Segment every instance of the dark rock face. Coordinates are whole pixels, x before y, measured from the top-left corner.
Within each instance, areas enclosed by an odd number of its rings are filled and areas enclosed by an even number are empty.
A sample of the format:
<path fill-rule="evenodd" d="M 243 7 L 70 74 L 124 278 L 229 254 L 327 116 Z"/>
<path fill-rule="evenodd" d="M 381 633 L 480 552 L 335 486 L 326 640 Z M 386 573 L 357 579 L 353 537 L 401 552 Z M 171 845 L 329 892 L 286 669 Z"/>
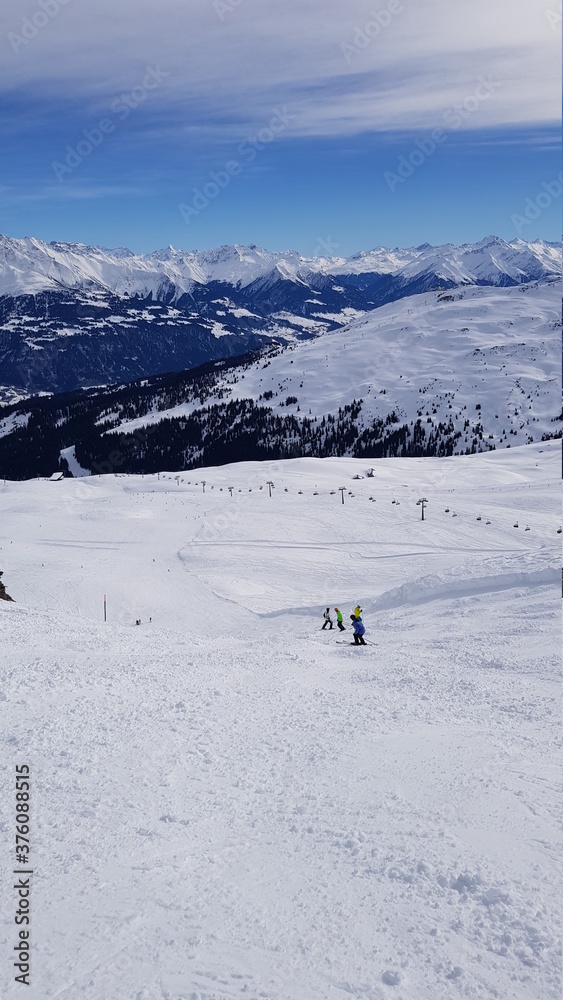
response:
<path fill-rule="evenodd" d="M 13 598 L 7 593 L 4 585 L 0 579 L 0 600 L 13 601 Z M 1 578 L 3 574 L 0 570 L 0 578 Z"/>

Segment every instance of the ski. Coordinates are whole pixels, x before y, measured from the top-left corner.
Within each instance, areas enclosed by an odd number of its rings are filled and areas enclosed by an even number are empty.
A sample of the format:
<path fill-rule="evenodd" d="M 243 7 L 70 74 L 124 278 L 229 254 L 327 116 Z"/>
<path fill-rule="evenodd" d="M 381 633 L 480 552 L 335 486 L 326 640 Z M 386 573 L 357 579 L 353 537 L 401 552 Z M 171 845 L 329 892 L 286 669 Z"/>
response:
<path fill-rule="evenodd" d="M 362 644 L 357 644 L 353 642 L 349 642 L 341 640 L 336 640 L 336 644 L 345 645 L 356 646 L 361 649 Z M 371 645 L 375 645 L 377 644 L 367 642 L 363 645 L 367 646 L 368 644 Z"/>

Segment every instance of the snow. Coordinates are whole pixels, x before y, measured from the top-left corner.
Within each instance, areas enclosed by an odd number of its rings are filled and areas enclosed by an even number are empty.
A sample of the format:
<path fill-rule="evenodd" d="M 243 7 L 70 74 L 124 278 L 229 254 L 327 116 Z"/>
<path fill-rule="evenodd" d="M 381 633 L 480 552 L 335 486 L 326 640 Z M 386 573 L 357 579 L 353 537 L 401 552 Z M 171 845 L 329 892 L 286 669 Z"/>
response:
<path fill-rule="evenodd" d="M 103 433 L 107 435 L 133 432 L 151 426 L 160 422 L 164 416 L 171 419 L 190 416 L 196 410 L 201 409 L 201 404 L 199 396 L 188 402 L 181 403 L 164 411 L 154 409 L 143 416 L 121 421 L 118 427 L 109 429 Z M 119 417 L 118 413 L 109 416 L 105 416 L 96 423 L 100 424 L 112 417 L 110 416 Z"/>
<path fill-rule="evenodd" d="M 435 425 L 452 423 L 461 433 L 457 450 L 464 452 L 473 439 L 473 426 L 481 422 L 484 439 L 497 447 L 540 440 L 543 434 L 553 435 L 558 425 L 553 422 L 561 410 L 560 337 L 553 334 L 560 329 L 560 281 L 552 281 L 506 288 L 468 287 L 452 295 L 436 292 L 407 297 L 372 311 L 345 326 L 272 355 L 266 368 L 262 357 L 244 371 L 244 379 L 233 380 L 233 373 L 227 373 L 205 404 L 221 401 L 221 392 L 228 388 L 232 398 L 253 398 L 265 406 L 279 407 L 289 395 L 297 397 L 301 415 L 321 418 L 355 399 L 363 399 L 361 419 L 365 425 L 394 411 L 402 422 L 431 419 Z M 190 412 L 200 404 L 197 399 L 121 425 L 120 429 L 131 429 Z M 305 326 L 313 321 L 285 315 L 285 319 Z M 274 394 L 271 400 L 259 399 L 266 391 Z"/>
<path fill-rule="evenodd" d="M 206 324 L 209 328 L 214 337 L 219 338 L 230 335 L 231 331 L 227 328 L 221 322 L 217 321 L 213 321 Z"/>
<path fill-rule="evenodd" d="M 138 477 L 116 476 L 0 484 L 0 569 L 14 604 L 0 603 L 1 646 L 0 707 L 7 804 L 14 764 L 28 762 L 32 771 L 32 998 L 66 1000 L 329 1000 L 559 999 L 559 818 L 560 544 L 560 444 L 548 442 L 486 454 L 448 459 L 379 460 L 373 478 L 365 478 L 370 463 L 349 459 L 304 459 Z M 322 609 L 338 604 L 347 616 L 358 599 L 364 609 L 367 648 L 347 646 L 351 632 L 320 631 Z M 3 871 L 13 868 L 10 809 L 4 810 Z M 10 1000 L 20 992 L 5 962 L 1 995 Z M 0 931 L 5 955 L 16 943 L 10 919 Z M 424 523 L 415 501 L 428 497 Z M 108 594 L 108 622 L 103 624 L 103 594 Z"/>
<path fill-rule="evenodd" d="M 65 337 L 69 337 L 80 336 L 83 332 L 80 327 L 72 328 L 74 327 L 57 326 L 57 336 Z M 34 347 L 36 346 L 33 341 L 27 340 L 25 342 Z M 52 340 L 56 338 L 53 337 L 47 338 L 43 337 L 42 340 L 48 339 Z"/>
<path fill-rule="evenodd" d="M 25 428 L 27 425 L 32 414 L 28 412 L 21 414 L 12 414 L 2 419 L 0 417 L 0 438 L 7 435 L 20 428 Z"/>
<path fill-rule="evenodd" d="M 291 326 L 295 326 L 314 331 L 319 329 L 319 325 L 315 320 L 305 317 L 293 314 L 287 311 L 278 311 L 280 312 L 273 313 L 271 318 L 275 321 L 278 320 L 285 324 L 290 324 Z"/>
<path fill-rule="evenodd" d="M 347 260 L 337 260 L 324 273 L 396 273 L 408 278 L 427 271 L 439 274 L 458 283 L 477 283 L 481 281 L 495 283 L 494 279 L 500 270 L 519 281 L 521 273 L 529 273 L 531 260 L 535 258 L 555 274 L 559 273 L 560 248 L 558 244 L 539 241 L 529 243 L 519 238 L 509 242 L 494 236 L 489 236 L 475 244 L 463 244 L 459 246 L 451 244 L 435 247 L 428 244 L 407 250 L 378 248 L 372 251 L 364 251 Z"/>
<path fill-rule="evenodd" d="M 55 242 L 47 244 L 35 238 L 14 239 L 0 235 L 0 295 L 36 294 L 42 291 L 84 287 L 94 297 L 101 287 L 122 296 L 153 296 L 158 299 L 174 285 L 177 295 L 191 292 L 195 285 L 215 281 L 245 287 L 260 279 L 273 282 L 281 278 L 299 284 L 312 275 L 328 275 L 374 273 L 401 276 L 406 280 L 427 272 L 439 274 L 458 283 L 499 283 L 500 276 L 505 274 L 520 282 L 523 275 L 561 274 L 561 247 L 542 241 L 528 243 L 520 239 L 509 242 L 490 236 L 475 244 L 433 246 L 391 250 L 381 247 L 345 258 L 307 258 L 292 250 L 273 252 L 254 246 L 227 246 L 205 251 L 181 251 L 171 247 L 148 255 L 134 254 L 125 249 L 109 250 L 105 248 Z"/>
<path fill-rule="evenodd" d="M 79 478 L 89 476 L 90 472 L 81 467 L 75 455 L 75 445 L 61 450 L 60 457 L 66 460 L 70 472 L 74 478 Z"/>
<path fill-rule="evenodd" d="M 0 385 L 0 408 L 4 406 L 9 406 L 24 401 L 29 398 L 29 394 L 9 386 Z M 36 397 L 47 397 L 53 394 L 43 391 L 35 394 Z"/>
<path fill-rule="evenodd" d="M 231 314 L 236 318 L 259 318 L 256 313 L 253 313 L 245 308 L 242 307 L 238 308 L 231 308 Z"/>
<path fill-rule="evenodd" d="M 317 319 L 329 320 L 336 323 L 350 322 L 365 315 L 364 311 L 354 309 L 351 307 L 346 307 L 338 313 L 319 312 L 312 315 Z"/>

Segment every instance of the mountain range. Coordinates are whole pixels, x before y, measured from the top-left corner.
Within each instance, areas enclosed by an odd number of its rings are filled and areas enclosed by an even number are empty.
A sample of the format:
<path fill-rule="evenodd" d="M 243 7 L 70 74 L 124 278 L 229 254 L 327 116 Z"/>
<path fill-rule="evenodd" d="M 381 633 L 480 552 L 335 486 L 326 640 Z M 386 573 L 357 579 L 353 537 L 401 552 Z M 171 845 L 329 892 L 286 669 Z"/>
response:
<path fill-rule="evenodd" d="M 467 286 L 512 287 L 552 279 L 561 275 L 561 247 L 545 242 L 505 241 L 493 235 L 473 244 L 386 249 L 381 247 L 347 257 L 303 257 L 294 251 L 274 252 L 254 246 L 226 246 L 207 251 L 181 251 L 170 247 L 143 256 L 124 248 L 114 249 L 0 236 L 0 402 L 10 402 L 38 393 L 55 393 L 188 369 L 215 360 L 232 358 L 273 344 L 292 345 L 344 327 L 377 308 L 409 296 Z"/>
<path fill-rule="evenodd" d="M 210 361 L 196 369 L 141 378 L 133 382 L 25 400 L 0 410 L 0 475 L 12 480 L 50 474 L 59 467 L 76 475 L 178 471 L 238 461 L 274 460 L 304 456 L 329 457 L 346 455 L 361 458 L 462 455 L 548 440 L 561 435 L 560 320 L 560 279 L 554 277 L 510 287 L 479 287 L 474 285 L 421 293 L 376 308 L 346 325 L 305 341 L 270 345 L 241 357 Z"/>

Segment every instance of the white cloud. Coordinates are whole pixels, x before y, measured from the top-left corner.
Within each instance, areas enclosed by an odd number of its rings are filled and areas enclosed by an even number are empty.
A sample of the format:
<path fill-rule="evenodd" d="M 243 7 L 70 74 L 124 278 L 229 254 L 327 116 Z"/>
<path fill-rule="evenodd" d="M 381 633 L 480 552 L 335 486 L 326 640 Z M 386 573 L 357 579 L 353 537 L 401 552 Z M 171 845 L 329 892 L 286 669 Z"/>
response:
<path fill-rule="evenodd" d="M 490 76 L 503 83 L 467 122 L 468 127 L 555 122 L 559 119 L 560 41 L 547 12 L 557 10 L 557 0 L 472 0 L 471 5 L 444 0 L 399 0 L 401 5 L 374 39 L 363 45 L 372 13 L 390 8 L 388 0 L 242 0 L 220 18 L 212 0 L 67 0 L 4 0 L 0 16 L 0 35 L 4 51 L 0 69 L 0 89 L 14 93 L 24 91 L 58 101 L 81 101 L 85 117 L 106 111 L 112 99 L 140 85 L 148 66 L 157 66 L 170 75 L 150 97 L 150 109 L 162 114 L 163 130 L 195 131 L 195 135 L 244 137 L 252 127 L 261 127 L 276 105 L 286 105 L 297 116 L 284 135 L 352 135 L 361 131 L 436 127 L 447 108 L 472 94 L 480 76 Z M 26 17 L 30 19 L 29 35 L 47 16 L 47 21 L 26 43 L 15 43 Z M 52 13 L 36 19 L 43 2 Z"/>
<path fill-rule="evenodd" d="M 35 192 L 25 191 L 27 192 L 17 191 L 6 186 L 0 188 L 4 205 L 21 205 L 34 203 L 60 201 L 85 201 L 115 197 L 139 196 L 146 193 L 142 188 L 124 185 L 72 186 L 52 186 L 46 186 Z"/>

